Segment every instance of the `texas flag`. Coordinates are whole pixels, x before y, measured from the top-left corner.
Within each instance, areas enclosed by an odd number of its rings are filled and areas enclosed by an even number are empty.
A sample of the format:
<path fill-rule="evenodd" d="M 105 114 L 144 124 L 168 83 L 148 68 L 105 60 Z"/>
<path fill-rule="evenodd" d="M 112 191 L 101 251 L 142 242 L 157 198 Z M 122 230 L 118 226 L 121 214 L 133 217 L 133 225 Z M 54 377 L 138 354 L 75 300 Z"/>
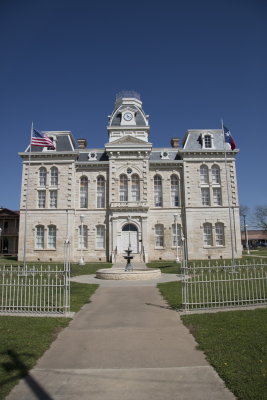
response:
<path fill-rule="evenodd" d="M 225 142 L 230 144 L 232 150 L 234 150 L 236 147 L 235 141 L 234 140 L 230 133 L 229 129 L 223 125 L 224 138 Z"/>

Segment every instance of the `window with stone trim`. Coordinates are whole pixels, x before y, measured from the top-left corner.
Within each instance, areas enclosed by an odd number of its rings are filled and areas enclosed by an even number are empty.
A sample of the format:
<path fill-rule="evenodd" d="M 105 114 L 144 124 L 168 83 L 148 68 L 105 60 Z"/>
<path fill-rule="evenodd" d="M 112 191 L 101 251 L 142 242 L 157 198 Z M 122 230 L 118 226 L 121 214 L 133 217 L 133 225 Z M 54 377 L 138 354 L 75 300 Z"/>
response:
<path fill-rule="evenodd" d="M 49 225 L 48 228 L 48 242 L 47 242 L 49 250 L 50 249 L 56 249 L 56 226 L 54 225 Z"/>
<path fill-rule="evenodd" d="M 45 230 L 43 225 L 37 225 L 36 228 L 36 234 L 35 243 L 36 249 L 44 249 L 44 234 Z"/>
<path fill-rule="evenodd" d="M 97 225 L 96 228 L 96 248 L 99 249 L 104 249 L 105 247 L 105 226 L 103 225 Z"/>
<path fill-rule="evenodd" d="M 179 198 L 179 179 L 175 174 L 171 175 L 171 203 L 172 207 L 179 207 L 180 203 Z"/>
<path fill-rule="evenodd" d="M 172 246 L 175 247 L 176 247 L 176 225 L 177 227 L 177 242 L 178 246 L 181 246 L 181 225 L 177 223 L 178 224 L 172 224 Z"/>
<path fill-rule="evenodd" d="M 164 228 L 163 224 L 156 224 L 155 227 L 155 247 L 164 247 Z"/>
<path fill-rule="evenodd" d="M 212 189 L 213 191 L 213 204 L 216 205 L 221 206 L 222 204 L 221 188 L 214 188 Z"/>
<path fill-rule="evenodd" d="M 162 183 L 162 179 L 160 175 L 155 175 L 154 178 L 154 205 L 157 207 L 162 207 L 163 203 L 163 198 Z"/>
<path fill-rule="evenodd" d="M 56 167 L 52 167 L 50 171 L 50 182 L 51 186 L 57 186 L 58 184 L 58 168 Z"/>
<path fill-rule="evenodd" d="M 88 247 L 88 226 L 83 224 L 79 226 L 79 249 L 87 249 Z"/>
<path fill-rule="evenodd" d="M 119 195 L 120 201 L 128 201 L 128 178 L 125 174 L 121 174 L 119 180 Z"/>
<path fill-rule="evenodd" d="M 44 187 L 46 186 L 47 178 L 47 172 L 46 168 L 42 167 L 39 170 L 39 185 L 40 187 Z"/>
<path fill-rule="evenodd" d="M 131 178 L 131 195 L 132 201 L 140 201 L 140 180 L 138 175 L 137 174 L 133 174 Z"/>
<path fill-rule="evenodd" d="M 98 176 L 97 179 L 97 208 L 105 208 L 105 180 L 103 176 Z"/>
<path fill-rule="evenodd" d="M 203 242 L 204 246 L 211 246 L 213 245 L 212 228 L 212 224 L 210 223 L 204 223 L 203 226 Z"/>
<path fill-rule="evenodd" d="M 215 240 L 216 246 L 223 246 L 225 245 L 224 228 L 224 224 L 220 222 L 217 222 L 215 225 Z"/>
<path fill-rule="evenodd" d="M 88 179 L 86 176 L 82 176 L 80 180 L 80 208 L 87 208 L 88 206 Z"/>
<path fill-rule="evenodd" d="M 208 167 L 205 165 L 201 165 L 200 168 L 200 183 L 203 184 L 208 184 L 209 182 L 209 174 Z"/>
<path fill-rule="evenodd" d="M 211 169 L 212 184 L 220 184 L 220 169 L 218 165 L 213 165 Z"/>
<path fill-rule="evenodd" d="M 209 206 L 210 204 L 210 189 L 208 188 L 201 188 L 202 205 L 205 206 Z"/>
<path fill-rule="evenodd" d="M 57 190 L 51 190 L 50 193 L 50 208 L 57 208 L 57 194 L 58 196 Z"/>
<path fill-rule="evenodd" d="M 214 147 L 212 145 L 212 136 L 209 134 L 205 134 L 203 138 L 203 147 L 207 149 Z"/>
<path fill-rule="evenodd" d="M 45 208 L 46 204 L 46 191 L 44 190 L 38 190 L 38 208 Z"/>

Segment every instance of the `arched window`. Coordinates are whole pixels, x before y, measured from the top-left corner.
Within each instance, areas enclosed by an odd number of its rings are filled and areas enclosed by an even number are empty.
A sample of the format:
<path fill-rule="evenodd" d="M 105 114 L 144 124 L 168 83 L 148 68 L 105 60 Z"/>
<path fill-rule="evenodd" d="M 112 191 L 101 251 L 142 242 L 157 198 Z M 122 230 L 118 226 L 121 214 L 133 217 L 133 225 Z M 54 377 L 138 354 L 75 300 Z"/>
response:
<path fill-rule="evenodd" d="M 85 224 L 79 226 L 79 249 L 86 249 L 88 246 L 88 230 L 87 225 L 83 225 Z"/>
<path fill-rule="evenodd" d="M 96 226 L 96 248 L 99 249 L 104 249 L 105 247 L 105 229 L 104 225 L 100 225 Z"/>
<path fill-rule="evenodd" d="M 132 185 L 131 187 L 131 191 L 132 201 L 140 201 L 140 180 L 138 175 L 137 174 L 133 174 L 131 180 Z"/>
<path fill-rule="evenodd" d="M 176 225 L 177 227 L 177 242 L 178 246 L 181 246 L 181 225 L 179 224 L 172 224 L 172 246 L 175 247 L 176 247 Z"/>
<path fill-rule="evenodd" d="M 54 225 L 49 225 L 48 228 L 48 248 L 51 249 L 56 249 L 56 226 Z"/>
<path fill-rule="evenodd" d="M 58 184 L 58 171 L 57 167 L 52 167 L 50 173 L 51 171 L 51 186 L 57 186 Z"/>
<path fill-rule="evenodd" d="M 162 180 L 161 176 L 157 175 L 155 175 L 154 178 L 154 205 L 157 207 L 162 207 L 163 202 L 162 199 Z"/>
<path fill-rule="evenodd" d="M 219 222 L 215 224 L 215 236 L 216 246 L 224 246 L 225 241 L 224 236 L 224 224 Z"/>
<path fill-rule="evenodd" d="M 37 226 L 36 227 L 36 248 L 39 249 L 44 249 L 44 227 L 43 225 L 39 225 Z"/>
<path fill-rule="evenodd" d="M 120 201 L 128 201 L 128 179 L 126 175 L 125 174 L 121 174 L 123 175 L 120 175 L 119 190 Z"/>
<path fill-rule="evenodd" d="M 39 186 L 41 187 L 45 187 L 46 185 L 47 177 L 47 173 L 46 168 L 42 167 L 39 170 Z"/>
<path fill-rule="evenodd" d="M 208 184 L 209 182 L 208 167 L 205 165 L 201 165 L 200 168 L 200 183 L 204 184 Z"/>
<path fill-rule="evenodd" d="M 213 245 L 212 230 L 212 224 L 210 223 L 204 223 L 203 226 L 203 240 L 204 246 L 211 246 Z"/>
<path fill-rule="evenodd" d="M 177 176 L 175 175 L 171 175 L 171 203 L 172 207 L 179 207 L 179 180 Z"/>
<path fill-rule="evenodd" d="M 97 176 L 97 208 L 105 208 L 105 180 L 103 176 L 99 176 L 98 178 Z"/>
<path fill-rule="evenodd" d="M 158 247 L 163 247 L 164 245 L 164 226 L 161 224 L 156 224 L 155 227 L 155 246 Z"/>
<path fill-rule="evenodd" d="M 88 206 L 88 179 L 86 176 L 82 176 L 80 180 L 80 208 L 87 208 Z"/>
<path fill-rule="evenodd" d="M 220 184 L 220 170 L 219 166 L 215 165 L 213 165 L 211 169 L 212 181 L 213 184 Z"/>

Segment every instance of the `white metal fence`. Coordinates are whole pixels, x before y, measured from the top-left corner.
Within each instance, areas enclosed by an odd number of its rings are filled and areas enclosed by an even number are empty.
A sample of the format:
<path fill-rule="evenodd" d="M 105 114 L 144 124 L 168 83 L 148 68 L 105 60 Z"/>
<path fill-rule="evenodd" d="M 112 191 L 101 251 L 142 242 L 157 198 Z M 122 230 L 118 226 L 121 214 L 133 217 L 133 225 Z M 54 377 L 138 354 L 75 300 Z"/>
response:
<path fill-rule="evenodd" d="M 0 266 L 0 313 L 43 313 L 60 314 L 68 312 L 70 307 L 70 284 L 69 267 L 68 263 L 64 263 L 64 266 L 27 266 L 23 267 L 17 266 Z"/>
<path fill-rule="evenodd" d="M 183 305 L 186 311 L 201 309 L 206 309 L 260 305 L 267 304 L 267 263 L 253 261 L 253 263 L 248 263 L 244 264 L 238 263 L 233 267 L 226 264 L 219 265 L 219 263 L 206 265 L 199 263 L 195 263 L 191 265 L 183 265 L 182 291 Z"/>

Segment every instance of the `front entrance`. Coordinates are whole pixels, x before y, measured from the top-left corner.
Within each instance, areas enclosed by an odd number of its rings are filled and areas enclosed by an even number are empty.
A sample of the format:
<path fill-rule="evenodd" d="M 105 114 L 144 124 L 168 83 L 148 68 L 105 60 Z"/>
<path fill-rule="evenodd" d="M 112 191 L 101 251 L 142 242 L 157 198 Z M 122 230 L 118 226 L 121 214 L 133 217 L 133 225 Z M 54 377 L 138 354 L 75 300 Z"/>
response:
<path fill-rule="evenodd" d="M 120 247 L 120 253 L 124 253 L 128 248 L 129 244 L 131 244 L 131 248 L 134 254 L 139 252 L 138 231 L 137 227 L 133 224 L 129 223 L 122 228 L 122 233 Z"/>

